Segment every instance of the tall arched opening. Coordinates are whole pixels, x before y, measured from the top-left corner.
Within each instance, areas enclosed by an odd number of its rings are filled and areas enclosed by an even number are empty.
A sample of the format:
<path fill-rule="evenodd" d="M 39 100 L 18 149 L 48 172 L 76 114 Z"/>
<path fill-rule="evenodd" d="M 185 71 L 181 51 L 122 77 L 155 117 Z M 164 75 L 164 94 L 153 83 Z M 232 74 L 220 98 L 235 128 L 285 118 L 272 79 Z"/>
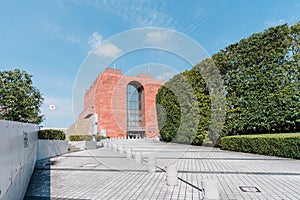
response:
<path fill-rule="evenodd" d="M 145 136 L 145 123 L 144 94 L 144 88 L 139 82 L 133 81 L 127 85 L 126 95 L 127 109 L 126 107 L 127 121 L 127 137 L 130 138 L 144 138 Z"/>

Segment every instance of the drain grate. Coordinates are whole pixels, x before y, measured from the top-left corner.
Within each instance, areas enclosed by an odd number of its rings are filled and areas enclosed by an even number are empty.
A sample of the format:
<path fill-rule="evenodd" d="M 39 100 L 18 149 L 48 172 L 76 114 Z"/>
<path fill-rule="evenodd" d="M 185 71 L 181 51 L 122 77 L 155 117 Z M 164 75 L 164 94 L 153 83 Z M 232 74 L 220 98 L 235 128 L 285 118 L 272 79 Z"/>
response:
<path fill-rule="evenodd" d="M 253 186 L 240 186 L 238 187 L 242 190 L 240 191 L 246 192 L 250 192 L 254 193 L 261 192 L 257 187 Z"/>

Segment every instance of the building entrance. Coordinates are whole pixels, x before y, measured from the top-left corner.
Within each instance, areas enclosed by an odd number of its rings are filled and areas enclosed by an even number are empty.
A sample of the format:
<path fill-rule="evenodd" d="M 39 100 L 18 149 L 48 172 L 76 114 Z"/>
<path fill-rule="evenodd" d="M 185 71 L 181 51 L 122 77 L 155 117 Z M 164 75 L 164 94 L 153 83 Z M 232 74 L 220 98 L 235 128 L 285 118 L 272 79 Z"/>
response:
<path fill-rule="evenodd" d="M 134 81 L 135 82 L 130 82 L 127 86 L 127 137 L 130 138 L 144 138 L 145 136 L 145 127 L 144 106 L 144 90 L 143 86 L 139 83 Z"/>
<path fill-rule="evenodd" d="M 127 131 L 127 138 L 132 139 L 145 138 L 145 131 Z"/>

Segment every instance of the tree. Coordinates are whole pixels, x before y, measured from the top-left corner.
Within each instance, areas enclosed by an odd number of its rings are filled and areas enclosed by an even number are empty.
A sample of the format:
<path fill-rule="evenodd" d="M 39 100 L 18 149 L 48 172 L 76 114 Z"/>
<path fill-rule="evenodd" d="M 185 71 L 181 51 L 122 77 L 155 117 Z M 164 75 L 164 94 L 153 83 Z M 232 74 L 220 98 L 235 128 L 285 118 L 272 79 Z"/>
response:
<path fill-rule="evenodd" d="M 40 106 L 42 105 L 43 99 L 39 90 L 32 85 L 32 75 L 30 75 L 26 72 L 19 69 L 15 69 L 14 71 L 4 71 L 0 72 L 0 119 L 30 123 L 38 124 L 43 121 L 43 117 L 40 113 Z"/>

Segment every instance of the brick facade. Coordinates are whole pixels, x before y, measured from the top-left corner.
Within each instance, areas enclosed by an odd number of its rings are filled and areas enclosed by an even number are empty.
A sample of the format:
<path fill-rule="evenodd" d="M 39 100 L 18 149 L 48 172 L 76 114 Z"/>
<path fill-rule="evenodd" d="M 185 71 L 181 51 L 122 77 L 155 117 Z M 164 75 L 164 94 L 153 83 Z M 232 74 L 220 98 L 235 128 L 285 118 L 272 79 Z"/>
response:
<path fill-rule="evenodd" d="M 127 84 L 137 83 L 143 87 L 143 108 L 142 112 L 143 118 L 143 127 L 145 135 L 147 138 L 159 135 L 159 132 L 157 122 L 156 105 L 155 98 L 159 88 L 163 85 L 162 81 L 155 80 L 151 74 L 140 74 L 136 76 L 123 76 L 121 70 L 106 68 L 97 78 L 86 93 L 84 101 L 84 111 L 80 114 L 79 119 L 85 118 L 92 114 L 98 114 L 98 133 L 101 129 L 106 131 L 106 135 L 112 138 L 119 137 L 127 137 L 127 129 L 126 96 Z"/>

